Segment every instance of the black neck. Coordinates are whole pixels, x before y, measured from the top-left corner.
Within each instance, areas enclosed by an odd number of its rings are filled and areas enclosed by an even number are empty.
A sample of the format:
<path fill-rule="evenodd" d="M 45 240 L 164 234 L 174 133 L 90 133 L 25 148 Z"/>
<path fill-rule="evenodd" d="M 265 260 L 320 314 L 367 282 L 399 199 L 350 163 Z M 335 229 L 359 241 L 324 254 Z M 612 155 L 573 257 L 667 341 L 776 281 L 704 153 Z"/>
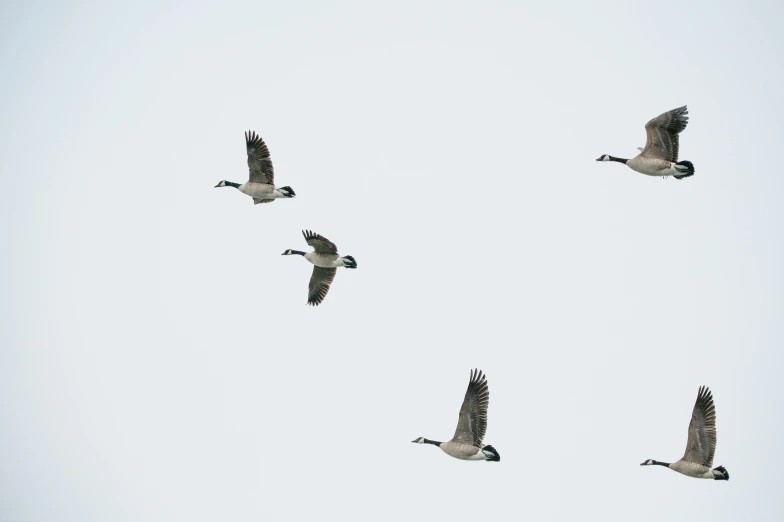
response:
<path fill-rule="evenodd" d="M 301 251 L 291 250 L 291 254 L 295 254 L 304 256 L 305 254 L 305 252 Z"/>
<path fill-rule="evenodd" d="M 228 181 L 225 181 L 225 185 L 228 186 L 236 188 L 240 188 L 240 184 Z"/>
<path fill-rule="evenodd" d="M 424 443 L 428 444 L 432 444 L 441 447 L 439 446 L 443 443 L 441 442 L 435 441 L 424 438 Z"/>
<path fill-rule="evenodd" d="M 668 467 L 670 466 L 670 463 L 668 463 L 652 460 L 653 465 L 658 465 Z"/>
<path fill-rule="evenodd" d="M 620 158 L 609 155 L 608 154 L 610 161 L 613 161 L 623 163 L 625 164 L 628 160 L 629 159 Z"/>

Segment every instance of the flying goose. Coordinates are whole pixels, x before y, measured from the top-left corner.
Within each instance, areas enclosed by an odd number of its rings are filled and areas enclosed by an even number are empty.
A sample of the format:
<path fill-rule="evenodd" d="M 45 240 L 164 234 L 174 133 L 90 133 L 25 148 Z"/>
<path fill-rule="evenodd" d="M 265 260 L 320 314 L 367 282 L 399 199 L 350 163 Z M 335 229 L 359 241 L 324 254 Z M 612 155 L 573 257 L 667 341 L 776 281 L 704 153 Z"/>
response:
<path fill-rule="evenodd" d="M 688 107 L 684 106 L 664 113 L 649 121 L 645 126 L 647 136 L 646 147 L 637 149 L 641 151 L 636 157 L 629 159 L 620 158 L 604 154 L 595 161 L 613 161 L 623 163 L 635 171 L 652 176 L 671 176 L 680 179 L 691 176 L 695 173 L 693 164 L 689 161 L 678 161 L 679 145 L 679 133 L 686 128 L 688 121 Z"/>
<path fill-rule="evenodd" d="M 241 192 L 252 197 L 255 204 L 271 202 L 278 198 L 292 198 L 296 195 L 292 188 L 288 186 L 276 188 L 274 184 L 274 171 L 268 148 L 260 136 L 253 131 L 249 131 L 245 133 L 249 172 L 249 181 L 242 185 L 224 180 L 220 181 L 214 188 L 229 186 L 236 188 Z"/>
<path fill-rule="evenodd" d="M 500 454 L 490 445 L 483 446 L 482 440 L 485 434 L 487 423 L 487 411 L 489 400 L 489 391 L 486 379 L 482 372 L 476 369 L 471 372 L 470 380 L 459 415 L 458 424 L 453 438 L 446 442 L 439 442 L 420 437 L 411 442 L 422 444 L 432 444 L 437 446 L 448 455 L 461 460 L 477 460 L 500 461 Z"/>
<path fill-rule="evenodd" d="M 321 235 L 305 230 L 303 234 L 307 243 L 314 248 L 314 252 L 305 252 L 289 249 L 281 255 L 301 255 L 315 266 L 309 284 L 308 305 L 318 306 L 325 298 L 336 273 L 336 267 L 357 268 L 357 263 L 351 255 L 339 256 L 336 245 Z"/>
<path fill-rule="evenodd" d="M 729 480 L 729 472 L 722 466 L 711 469 L 713 461 L 716 444 L 715 409 L 711 392 L 707 387 L 700 387 L 688 431 L 687 447 L 684 456 L 675 463 L 667 463 L 649 459 L 640 464 L 642 466 L 659 465 L 668 467 L 673 470 L 690 477 L 720 480 Z"/>

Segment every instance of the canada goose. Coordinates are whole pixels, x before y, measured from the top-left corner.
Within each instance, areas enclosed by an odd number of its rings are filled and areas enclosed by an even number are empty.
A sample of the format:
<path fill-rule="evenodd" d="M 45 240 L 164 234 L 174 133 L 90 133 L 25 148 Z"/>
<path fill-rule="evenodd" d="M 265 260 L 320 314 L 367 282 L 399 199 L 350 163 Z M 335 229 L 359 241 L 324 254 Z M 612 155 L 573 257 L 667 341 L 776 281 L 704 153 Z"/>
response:
<path fill-rule="evenodd" d="M 678 161 L 679 145 L 679 133 L 686 128 L 688 121 L 688 107 L 684 106 L 664 113 L 649 121 L 645 126 L 647 137 L 645 148 L 638 148 L 641 152 L 635 157 L 631 159 L 618 158 L 604 153 L 595 161 L 614 161 L 624 163 L 632 169 L 643 174 L 654 176 L 671 176 L 680 179 L 691 176 L 695 173 L 693 164 L 689 161 Z"/>
<path fill-rule="evenodd" d="M 339 256 L 336 245 L 322 236 L 308 230 L 303 232 L 306 241 L 315 251 L 307 253 L 290 249 L 286 250 L 282 255 L 301 255 L 315 266 L 309 284 L 308 305 L 318 306 L 325 298 L 336 273 L 336 267 L 357 268 L 357 263 L 351 255 Z"/>
<path fill-rule="evenodd" d="M 224 180 L 220 181 L 214 188 L 229 186 L 236 188 L 241 192 L 252 197 L 255 204 L 271 202 L 278 198 L 292 198 L 296 195 L 292 188 L 288 186 L 276 188 L 274 184 L 274 171 L 268 148 L 262 139 L 253 130 L 245 133 L 249 172 L 249 181 L 242 185 Z"/>
<path fill-rule="evenodd" d="M 700 387 L 689 426 L 686 452 L 681 459 L 673 463 L 667 463 L 649 459 L 640 464 L 642 466 L 659 465 L 668 467 L 673 470 L 690 477 L 720 480 L 729 480 L 729 472 L 722 466 L 711 469 L 713 461 L 716 444 L 715 409 L 711 392 L 707 387 Z"/>
<path fill-rule="evenodd" d="M 411 442 L 422 444 L 432 444 L 437 446 L 448 455 L 461 460 L 477 460 L 500 461 L 500 454 L 490 445 L 483 446 L 482 440 L 485 434 L 487 423 L 487 411 L 489 400 L 489 391 L 486 379 L 482 372 L 476 369 L 471 372 L 470 380 L 459 415 L 458 424 L 453 438 L 446 442 L 439 442 L 420 437 Z"/>

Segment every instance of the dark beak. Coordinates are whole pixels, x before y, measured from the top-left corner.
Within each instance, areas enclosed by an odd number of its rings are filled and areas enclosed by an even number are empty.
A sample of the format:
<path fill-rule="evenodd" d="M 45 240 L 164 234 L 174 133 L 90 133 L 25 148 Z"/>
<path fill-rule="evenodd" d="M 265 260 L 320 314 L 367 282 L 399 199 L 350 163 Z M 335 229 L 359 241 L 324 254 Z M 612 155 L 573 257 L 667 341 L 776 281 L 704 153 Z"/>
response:
<path fill-rule="evenodd" d="M 416 441 L 418 440 L 414 440 L 410 442 L 415 443 L 418 442 Z"/>
<path fill-rule="evenodd" d="M 646 463 L 647 461 L 644 462 L 639 465 L 642 466 L 646 465 Z"/>
<path fill-rule="evenodd" d="M 604 156 L 600 156 L 600 157 L 595 160 L 597 161 L 602 161 L 603 157 Z"/>
<path fill-rule="evenodd" d="M 287 255 L 287 252 L 289 251 L 285 251 L 280 255 Z"/>
<path fill-rule="evenodd" d="M 218 184 L 213 188 L 219 188 L 220 187 L 220 183 Z"/>

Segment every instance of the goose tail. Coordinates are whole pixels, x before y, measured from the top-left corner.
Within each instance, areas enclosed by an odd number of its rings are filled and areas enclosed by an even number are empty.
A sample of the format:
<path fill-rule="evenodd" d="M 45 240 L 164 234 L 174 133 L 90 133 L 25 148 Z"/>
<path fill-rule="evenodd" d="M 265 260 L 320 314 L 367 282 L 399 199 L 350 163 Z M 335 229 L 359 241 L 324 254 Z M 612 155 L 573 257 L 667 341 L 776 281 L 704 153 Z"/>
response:
<path fill-rule="evenodd" d="M 713 476 L 714 480 L 729 480 L 729 474 L 724 466 L 719 466 L 713 469 Z"/>
<path fill-rule="evenodd" d="M 675 163 L 675 169 L 680 174 L 672 176 L 678 179 L 682 179 L 694 175 L 695 171 L 693 164 L 689 161 L 686 160 Z"/>
<path fill-rule="evenodd" d="M 482 449 L 487 461 L 493 461 L 495 462 L 500 461 L 500 455 L 494 447 L 490 445 L 485 445 Z"/>
<path fill-rule="evenodd" d="M 295 191 L 289 186 L 285 186 L 283 187 L 279 187 L 278 190 L 280 192 L 285 196 L 283 197 L 292 198 L 296 196 L 296 195 Z"/>

